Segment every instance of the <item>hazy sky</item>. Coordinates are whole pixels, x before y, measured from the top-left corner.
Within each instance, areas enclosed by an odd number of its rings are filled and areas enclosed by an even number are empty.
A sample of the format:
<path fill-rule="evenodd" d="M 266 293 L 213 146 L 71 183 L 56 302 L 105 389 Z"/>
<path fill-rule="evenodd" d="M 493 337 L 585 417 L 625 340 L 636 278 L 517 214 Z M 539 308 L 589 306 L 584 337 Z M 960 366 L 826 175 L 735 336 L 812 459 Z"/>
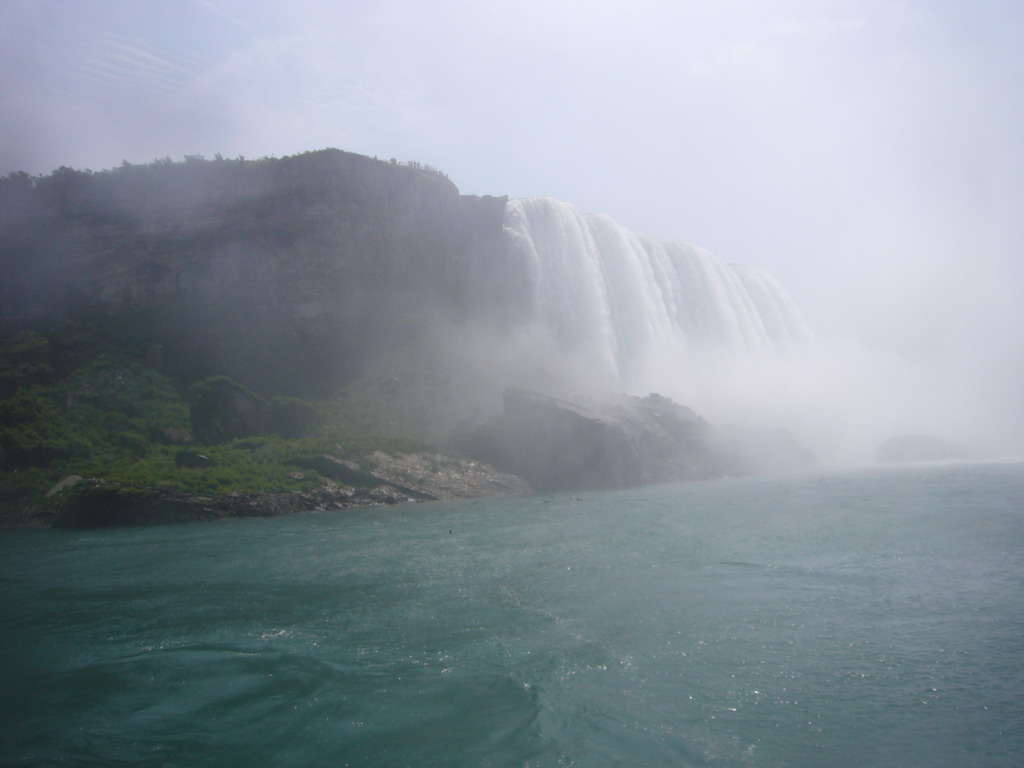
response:
<path fill-rule="evenodd" d="M 869 343 L 956 362 L 955 375 L 989 378 L 994 388 L 1021 391 L 1024 350 L 1024 4 L 1018 0 L 764 0 L 628 0 L 365 0 L 0 0 L 0 171 L 47 172 L 61 165 L 98 169 L 170 155 L 278 156 L 330 146 L 369 155 L 428 163 L 445 171 L 464 193 L 555 196 L 585 211 L 605 213 L 640 233 L 695 241 L 725 259 L 768 269 L 786 285 L 823 337 L 855 334 Z"/>

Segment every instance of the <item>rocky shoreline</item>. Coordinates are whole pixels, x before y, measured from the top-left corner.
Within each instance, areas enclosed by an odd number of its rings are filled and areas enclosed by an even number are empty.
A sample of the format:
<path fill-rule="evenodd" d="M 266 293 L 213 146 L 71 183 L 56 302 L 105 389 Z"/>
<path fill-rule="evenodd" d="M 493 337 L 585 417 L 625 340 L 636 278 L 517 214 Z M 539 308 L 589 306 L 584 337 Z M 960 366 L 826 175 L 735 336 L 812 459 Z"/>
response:
<path fill-rule="evenodd" d="M 123 525 L 148 525 L 238 517 L 270 517 L 307 511 L 547 492 L 607 489 L 683 480 L 698 480 L 766 472 L 803 470 L 813 465 L 813 457 L 787 433 L 781 430 L 713 426 L 688 408 L 655 393 L 643 398 L 624 396 L 570 402 L 527 390 L 507 389 L 504 395 L 504 413 L 464 436 L 460 452 L 481 459 L 459 458 L 439 453 L 374 450 L 347 459 L 328 453 L 296 455 L 287 460 L 287 479 L 301 485 L 301 489 L 218 493 L 69 476 L 54 485 L 41 504 L 3 513 L 0 525 L 40 524 L 78 528 Z M 179 451 L 174 460 L 188 471 L 214 471 L 216 462 L 193 451 Z"/>
<path fill-rule="evenodd" d="M 83 479 L 40 504 L 5 510 L 0 520 L 4 526 L 47 526 L 75 528 L 166 524 L 238 517 L 272 517 L 309 511 L 487 497 L 530 493 L 532 489 L 525 481 L 483 463 L 432 453 L 390 454 L 379 451 L 366 457 L 374 469 L 362 470 L 355 463 L 324 454 L 310 461 L 326 479 L 320 487 L 306 491 L 206 494 L 164 488 L 137 486 L 94 479 Z"/>

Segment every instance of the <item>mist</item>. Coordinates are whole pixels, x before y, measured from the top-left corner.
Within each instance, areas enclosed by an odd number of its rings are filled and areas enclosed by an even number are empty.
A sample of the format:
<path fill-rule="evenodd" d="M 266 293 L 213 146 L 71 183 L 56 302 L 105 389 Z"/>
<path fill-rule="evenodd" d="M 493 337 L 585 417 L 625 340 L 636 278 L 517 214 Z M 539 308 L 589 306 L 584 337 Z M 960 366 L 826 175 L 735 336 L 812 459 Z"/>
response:
<path fill-rule="evenodd" d="M 688 405 L 715 424 L 765 428 L 783 427 L 812 450 L 821 467 L 870 463 L 880 442 L 904 434 L 932 435 L 977 458 L 1015 452 L 1019 435 L 1010 413 L 1016 393 L 998 391 L 999 380 L 980 377 L 968 354 L 928 357 L 900 353 L 860 342 L 816 337 L 783 287 L 764 274 L 720 262 L 712 253 L 683 243 L 652 240 L 635 235 L 606 217 L 588 215 L 550 198 L 509 201 L 504 235 L 529 277 L 528 300 L 519 305 L 514 319 L 493 329 L 448 327 L 433 340 L 437 348 L 459 350 L 448 358 L 451 369 L 465 371 L 495 403 L 503 385 L 528 387 L 560 397 L 613 398 L 623 392 L 639 396 L 654 392 Z"/>
<path fill-rule="evenodd" d="M 813 330 L 814 342 L 773 354 L 701 354 L 666 347 L 644 350 L 626 376 L 525 322 L 508 331 L 500 367 L 517 377 L 633 391 L 660 391 L 714 419 L 781 424 L 830 461 L 861 461 L 880 438 L 906 432 L 930 432 L 963 443 L 979 454 L 1024 452 L 1024 220 L 1024 159 L 1018 135 L 1024 112 L 1023 10 L 1018 3 L 824 2 L 635 3 L 528 2 L 354 3 L 197 2 L 163 5 L 101 0 L 79 8 L 56 2 L 16 0 L 3 4 L 0 54 L 6 76 L 0 104 L 0 172 L 46 173 L 60 166 L 97 169 L 184 155 L 277 156 L 330 146 L 377 157 L 419 161 L 444 170 L 463 193 L 555 198 L 608 218 L 640 235 L 699 244 L 721 260 L 762 270 L 778 279 Z"/>

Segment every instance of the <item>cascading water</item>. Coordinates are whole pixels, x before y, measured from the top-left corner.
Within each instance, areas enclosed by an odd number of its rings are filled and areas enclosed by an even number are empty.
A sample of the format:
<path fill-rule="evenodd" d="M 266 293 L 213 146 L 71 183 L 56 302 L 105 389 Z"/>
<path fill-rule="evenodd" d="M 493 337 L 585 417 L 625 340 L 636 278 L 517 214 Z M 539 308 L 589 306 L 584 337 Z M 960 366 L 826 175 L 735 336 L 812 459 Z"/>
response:
<path fill-rule="evenodd" d="M 583 214 L 570 205 L 547 197 L 510 200 L 506 208 L 505 226 L 515 249 L 527 265 L 535 317 L 550 331 L 559 347 L 594 360 L 606 371 L 625 381 L 653 355 L 676 355 L 692 361 L 708 354 L 731 355 L 779 351 L 812 337 L 798 308 L 777 281 L 756 269 L 724 264 L 706 250 L 684 243 L 641 237 L 603 215 Z"/>

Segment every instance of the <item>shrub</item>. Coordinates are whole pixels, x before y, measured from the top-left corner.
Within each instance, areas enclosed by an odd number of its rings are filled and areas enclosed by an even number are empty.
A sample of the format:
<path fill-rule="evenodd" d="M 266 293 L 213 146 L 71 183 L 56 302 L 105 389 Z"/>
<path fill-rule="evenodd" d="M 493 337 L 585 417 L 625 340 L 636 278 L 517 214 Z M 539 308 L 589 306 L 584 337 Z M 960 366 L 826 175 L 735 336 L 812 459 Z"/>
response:
<path fill-rule="evenodd" d="M 22 331 L 0 344 L 0 390 L 14 394 L 19 387 L 44 383 L 52 378 L 53 371 L 50 362 L 50 345 L 48 340 L 40 334 L 29 331 Z"/>

